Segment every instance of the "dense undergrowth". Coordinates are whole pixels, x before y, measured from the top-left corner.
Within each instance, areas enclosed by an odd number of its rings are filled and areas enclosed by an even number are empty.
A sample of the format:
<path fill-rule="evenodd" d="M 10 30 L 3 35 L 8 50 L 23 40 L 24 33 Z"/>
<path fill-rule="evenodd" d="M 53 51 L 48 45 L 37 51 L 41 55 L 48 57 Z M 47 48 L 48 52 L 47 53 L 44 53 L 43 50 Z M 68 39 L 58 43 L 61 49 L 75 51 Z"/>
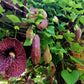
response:
<path fill-rule="evenodd" d="M 0 46 L 0 51 L 2 51 L 3 47 L 1 46 L 5 46 L 7 47 L 6 51 L 7 57 L 6 55 L 6 60 L 7 58 L 12 56 L 12 63 L 7 64 L 6 66 L 7 62 L 4 62 L 4 70 L 2 70 L 2 63 L 2 59 L 0 60 L 0 67 L 1 65 L 0 74 L 1 74 L 0 79 L 8 83 L 9 84 L 66 84 L 64 83 L 71 84 L 82 84 L 81 81 L 84 81 L 84 71 L 79 69 L 76 65 L 76 63 L 81 64 L 78 66 L 84 66 L 83 61 L 81 58 L 77 58 L 80 55 L 76 54 L 76 59 L 73 55 L 76 53 L 82 54 L 81 57 L 84 53 L 82 52 L 84 49 L 84 47 L 80 45 L 82 37 L 83 38 L 84 38 L 83 34 L 84 20 L 84 1 L 82 0 L 17 0 L 4 0 L 6 1 L 0 0 L 0 42 L 1 42 Z M 20 65 L 16 66 L 19 61 L 21 59 L 23 58 L 19 58 L 17 63 L 16 61 L 13 69 L 8 66 L 12 66 L 13 60 L 17 59 L 19 55 L 18 54 L 25 57 L 25 56 L 18 52 L 20 52 L 20 47 L 22 50 L 24 46 L 24 50 L 21 51 L 22 52 L 25 50 L 27 66 L 25 64 L 25 59 L 22 60 L 23 64 L 21 63 L 21 67 L 19 67 Z M 9 38 L 9 37 L 17 39 L 23 46 L 22 48 L 20 44 L 14 44 L 12 40 L 8 42 Z M 25 66 L 26 66 L 25 70 L 24 74 L 18 74 L 19 72 L 24 66 Z M 16 50 L 10 49 L 8 48 L 12 46 L 13 44 L 14 46 L 13 48 Z M 7 39 L 5 38 L 8 38 L 7 43 L 3 40 Z M 9 67 L 9 70 L 8 74 L 7 76 L 7 71 Z M 3 58 L 2 57 L 2 54 L 0 54 L 0 58 Z M 10 51 L 14 52 L 11 55 Z M 12 44 L 11 46 L 7 46 L 10 44 Z M 2 74 L 2 71 L 4 71 L 4 74 Z M 19 45 L 18 47 L 15 45 Z M 16 77 L 15 74 L 18 75 Z M 17 69 L 16 70 L 16 71 L 13 70 Z"/>

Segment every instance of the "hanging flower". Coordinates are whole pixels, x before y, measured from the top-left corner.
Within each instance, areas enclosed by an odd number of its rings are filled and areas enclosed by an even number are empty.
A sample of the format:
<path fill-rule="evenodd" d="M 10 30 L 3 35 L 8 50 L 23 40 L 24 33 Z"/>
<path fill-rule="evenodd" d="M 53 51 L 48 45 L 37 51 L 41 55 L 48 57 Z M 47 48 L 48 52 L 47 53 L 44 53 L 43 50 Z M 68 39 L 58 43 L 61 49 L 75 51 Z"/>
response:
<path fill-rule="evenodd" d="M 14 38 L 7 38 L 3 40 L 0 45 L 0 73 L 1 75 L 5 75 L 7 77 L 14 77 L 18 76 L 24 72 L 26 67 L 26 56 L 25 51 L 22 44 L 16 39 Z"/>
<path fill-rule="evenodd" d="M 39 25 L 38 23 L 37 28 L 42 29 L 47 28 L 48 24 L 48 20 L 47 19 L 43 19 L 43 20 Z"/>

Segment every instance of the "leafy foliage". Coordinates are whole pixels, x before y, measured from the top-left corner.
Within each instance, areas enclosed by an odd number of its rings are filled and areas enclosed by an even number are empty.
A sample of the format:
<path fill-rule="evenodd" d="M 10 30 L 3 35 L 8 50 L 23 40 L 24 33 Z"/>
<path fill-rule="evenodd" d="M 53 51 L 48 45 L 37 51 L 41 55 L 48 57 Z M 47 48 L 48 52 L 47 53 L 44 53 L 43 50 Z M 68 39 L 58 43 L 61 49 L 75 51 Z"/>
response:
<path fill-rule="evenodd" d="M 57 79 L 58 84 L 64 83 L 65 82 L 68 84 L 75 84 L 78 79 L 84 80 L 84 74 L 83 72 L 79 72 L 82 74 L 79 74 L 78 70 L 74 70 L 77 69 L 71 65 L 76 65 L 71 63 L 76 62 L 82 65 L 82 66 L 84 65 L 83 62 L 84 60 L 75 58 L 72 56 L 72 52 L 76 52 L 81 53 L 80 49 L 84 50 L 84 46 L 83 48 L 79 43 L 74 41 L 75 35 L 74 31 L 74 27 L 76 24 L 80 27 L 82 27 L 83 24 L 84 26 L 84 1 L 82 0 L 17 0 L 10 0 L 12 1 L 14 5 L 14 9 L 12 9 L 6 6 L 8 8 L 4 9 L 6 8 L 1 5 L 0 6 L 0 19 L 1 17 L 0 24 L 0 42 L 4 39 L 8 37 L 15 37 L 22 42 L 23 45 L 25 49 L 27 58 L 27 67 L 25 73 L 27 74 L 22 75 L 22 77 L 18 80 L 22 81 L 20 80 L 26 79 L 22 82 L 26 82 L 29 83 L 29 79 L 33 79 L 34 82 L 38 84 L 48 84 L 52 81 L 56 84 L 55 80 L 56 81 Z M 26 32 L 29 27 L 31 27 L 33 31 L 33 35 L 38 34 L 40 38 L 41 56 L 41 58 L 39 64 L 36 65 L 32 63 L 31 55 L 31 51 L 32 39 L 28 38 L 25 37 Z M 55 68 L 57 69 L 54 76 L 52 78 L 51 75 L 52 71 L 52 67 L 50 67 L 50 63 L 46 63 L 44 59 L 44 52 L 46 48 L 47 45 L 49 45 L 50 50 L 52 59 L 51 61 L 55 64 Z M 48 26 L 44 29 L 38 29 L 37 25 L 41 23 L 44 20 L 42 15 L 44 14 L 39 10 L 41 10 L 43 9 L 45 10 L 47 14 Z M 17 78 L 14 78 L 16 79 L 12 81 L 12 84 L 14 83 L 17 84 Z M 49 76 L 50 76 L 52 80 L 48 79 L 47 81 L 47 77 Z M 35 7 L 31 9 L 31 6 Z M 61 81 L 59 83 L 59 80 L 63 80 Z M 36 51 L 35 54 L 38 54 Z M 34 11 L 38 11 L 37 13 Z M 1 79 L 4 77 L 0 77 Z M 33 12 L 31 11 L 32 9 L 33 11 Z M 13 79 L 12 77 L 11 79 Z M 1 3 L 1 0 L 0 1 Z M 37 9 L 34 9 L 35 8 Z M 57 18 L 54 18 L 55 17 Z M 79 77 L 80 76 L 82 77 Z"/>

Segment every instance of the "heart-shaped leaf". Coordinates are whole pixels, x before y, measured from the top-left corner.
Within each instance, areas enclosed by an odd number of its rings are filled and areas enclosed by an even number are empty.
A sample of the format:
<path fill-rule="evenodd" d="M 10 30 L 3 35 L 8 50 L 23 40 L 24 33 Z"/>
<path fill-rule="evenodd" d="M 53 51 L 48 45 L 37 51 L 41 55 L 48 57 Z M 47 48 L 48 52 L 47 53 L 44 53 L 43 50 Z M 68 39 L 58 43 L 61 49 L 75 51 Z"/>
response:
<path fill-rule="evenodd" d="M 61 73 L 61 75 L 67 84 L 75 84 L 79 77 L 79 74 L 77 70 L 73 70 L 72 73 L 70 73 L 66 70 L 63 70 Z"/>

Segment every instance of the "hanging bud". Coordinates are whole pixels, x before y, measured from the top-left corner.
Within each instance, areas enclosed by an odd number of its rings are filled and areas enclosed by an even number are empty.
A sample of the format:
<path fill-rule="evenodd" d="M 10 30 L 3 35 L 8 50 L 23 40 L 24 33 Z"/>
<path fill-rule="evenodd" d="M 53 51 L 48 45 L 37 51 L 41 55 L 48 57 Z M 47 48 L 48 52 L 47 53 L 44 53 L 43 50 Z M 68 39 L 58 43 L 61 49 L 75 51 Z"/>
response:
<path fill-rule="evenodd" d="M 53 62 L 50 62 L 51 72 L 51 76 L 53 76 L 54 75 L 56 70 L 55 66 Z"/>
<path fill-rule="evenodd" d="M 26 32 L 26 38 L 30 38 L 33 39 L 33 31 L 31 27 L 29 27 Z"/>
<path fill-rule="evenodd" d="M 44 52 L 44 59 L 46 63 L 50 63 L 52 55 L 51 57 L 51 55 L 50 50 L 48 44 Z"/>
<path fill-rule="evenodd" d="M 43 19 L 43 20 L 39 25 L 38 23 L 37 28 L 42 29 L 46 28 L 48 25 L 48 20 L 47 19 Z"/>
<path fill-rule="evenodd" d="M 82 33 L 81 29 L 77 26 L 79 25 L 75 25 L 74 29 L 75 37 L 75 41 L 79 41 L 81 37 Z"/>
<path fill-rule="evenodd" d="M 33 39 L 32 48 L 31 54 L 32 60 L 32 61 L 34 64 L 38 64 L 40 61 L 41 56 L 40 43 L 40 39 L 38 35 L 35 35 Z"/>

